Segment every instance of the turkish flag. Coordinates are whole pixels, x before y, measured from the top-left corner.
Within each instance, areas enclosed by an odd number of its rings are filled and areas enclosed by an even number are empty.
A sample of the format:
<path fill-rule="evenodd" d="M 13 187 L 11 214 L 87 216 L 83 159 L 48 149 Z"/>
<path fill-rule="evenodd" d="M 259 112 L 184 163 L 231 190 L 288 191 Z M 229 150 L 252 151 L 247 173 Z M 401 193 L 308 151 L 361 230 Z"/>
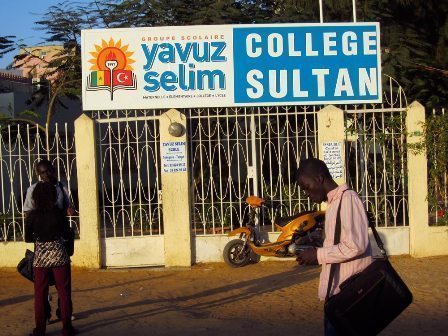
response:
<path fill-rule="evenodd" d="M 113 73 L 113 85 L 115 86 L 119 85 L 128 86 L 132 86 L 133 82 L 132 77 L 132 71 L 130 70 L 115 70 Z"/>

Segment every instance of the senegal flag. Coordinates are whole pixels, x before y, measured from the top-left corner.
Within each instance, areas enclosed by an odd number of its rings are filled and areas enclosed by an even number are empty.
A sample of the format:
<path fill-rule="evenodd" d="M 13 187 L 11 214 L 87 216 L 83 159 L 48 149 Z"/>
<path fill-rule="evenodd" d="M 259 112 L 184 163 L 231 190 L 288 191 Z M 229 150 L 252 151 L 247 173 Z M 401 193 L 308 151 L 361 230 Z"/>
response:
<path fill-rule="evenodd" d="M 93 87 L 106 86 L 110 86 L 110 71 L 106 70 L 104 71 L 93 71 L 91 74 L 91 86 Z"/>

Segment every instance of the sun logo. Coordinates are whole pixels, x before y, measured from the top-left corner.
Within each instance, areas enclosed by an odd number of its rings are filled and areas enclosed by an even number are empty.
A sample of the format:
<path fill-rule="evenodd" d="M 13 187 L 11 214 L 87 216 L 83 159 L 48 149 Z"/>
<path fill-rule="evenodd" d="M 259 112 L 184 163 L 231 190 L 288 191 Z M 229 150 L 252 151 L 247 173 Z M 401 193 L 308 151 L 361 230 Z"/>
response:
<path fill-rule="evenodd" d="M 101 45 L 94 44 L 95 51 L 89 53 L 93 58 L 87 61 L 93 65 L 89 69 L 93 71 L 87 77 L 87 91 L 109 90 L 111 99 L 112 101 L 114 92 L 119 89 L 128 90 L 133 90 L 137 89 L 136 75 L 132 72 L 133 69 L 131 65 L 136 61 L 130 57 L 135 53 L 128 50 L 128 45 L 122 46 L 121 39 L 116 42 L 111 38 L 108 43 L 106 40 L 102 40 Z"/>
<path fill-rule="evenodd" d="M 128 51 L 128 46 L 130 45 L 121 46 L 121 39 L 116 42 L 116 44 L 112 38 L 107 42 L 103 39 L 101 46 L 94 44 L 95 51 L 89 53 L 94 58 L 88 61 L 93 64 L 89 70 L 100 70 L 104 71 L 108 69 L 105 66 L 105 62 L 107 61 L 111 54 L 114 55 L 115 59 L 117 62 L 117 69 L 124 70 L 133 70 L 131 64 L 136 61 L 130 58 L 135 52 Z"/>

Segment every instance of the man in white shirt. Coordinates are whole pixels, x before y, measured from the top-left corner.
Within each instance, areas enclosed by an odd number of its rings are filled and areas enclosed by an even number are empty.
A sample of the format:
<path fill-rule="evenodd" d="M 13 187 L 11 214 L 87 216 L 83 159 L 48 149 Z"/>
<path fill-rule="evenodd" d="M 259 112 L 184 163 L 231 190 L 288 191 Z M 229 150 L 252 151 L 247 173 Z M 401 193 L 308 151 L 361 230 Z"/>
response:
<path fill-rule="evenodd" d="M 53 183 L 55 185 L 57 192 L 57 198 L 56 205 L 58 208 L 67 210 L 67 216 L 73 216 L 73 208 L 71 205 L 67 188 L 56 178 L 55 173 L 54 167 L 50 161 L 44 159 L 38 162 L 36 166 L 36 173 L 42 181 L 47 182 Z M 37 183 L 33 183 L 27 190 L 25 201 L 23 205 L 23 212 L 27 213 L 35 208 L 34 203 L 32 199 L 32 193 Z"/>

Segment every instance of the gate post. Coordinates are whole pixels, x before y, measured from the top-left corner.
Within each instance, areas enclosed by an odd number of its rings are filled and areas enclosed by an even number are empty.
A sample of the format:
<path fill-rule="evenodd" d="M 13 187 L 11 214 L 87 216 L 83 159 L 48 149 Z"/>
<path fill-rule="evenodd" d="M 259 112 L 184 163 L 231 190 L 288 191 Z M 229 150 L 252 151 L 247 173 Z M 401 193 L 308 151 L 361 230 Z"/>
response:
<path fill-rule="evenodd" d="M 78 188 L 79 202 L 80 239 L 75 241 L 75 252 L 72 259 L 75 266 L 93 268 L 97 268 L 101 267 L 100 248 L 99 223 L 98 181 L 97 174 L 97 163 L 95 133 L 95 121 L 83 114 L 75 122 L 75 138 Z"/>
<path fill-rule="evenodd" d="M 165 258 L 165 267 L 189 267 L 192 263 L 191 224 L 190 216 L 191 208 L 189 176 L 188 153 L 186 133 L 186 116 L 175 109 L 171 109 L 160 116 L 160 142 L 161 164 L 162 196 L 164 232 Z"/>
<path fill-rule="evenodd" d="M 423 256 L 427 255 L 425 249 L 430 250 L 434 242 L 427 240 L 428 232 L 428 207 L 427 194 L 428 190 L 427 175 L 427 163 L 426 150 L 418 154 L 414 153 L 408 149 L 407 158 L 408 182 L 408 197 L 409 219 L 410 241 L 410 254 L 413 256 Z M 415 101 L 408 108 L 406 117 L 407 139 L 407 144 L 414 144 L 422 141 L 422 124 L 425 120 L 425 108 L 419 102 Z"/>
<path fill-rule="evenodd" d="M 318 145 L 319 159 L 323 160 L 327 165 L 333 178 L 339 185 L 346 182 L 345 146 L 344 111 L 332 105 L 329 105 L 318 112 L 317 116 L 318 128 Z"/>

